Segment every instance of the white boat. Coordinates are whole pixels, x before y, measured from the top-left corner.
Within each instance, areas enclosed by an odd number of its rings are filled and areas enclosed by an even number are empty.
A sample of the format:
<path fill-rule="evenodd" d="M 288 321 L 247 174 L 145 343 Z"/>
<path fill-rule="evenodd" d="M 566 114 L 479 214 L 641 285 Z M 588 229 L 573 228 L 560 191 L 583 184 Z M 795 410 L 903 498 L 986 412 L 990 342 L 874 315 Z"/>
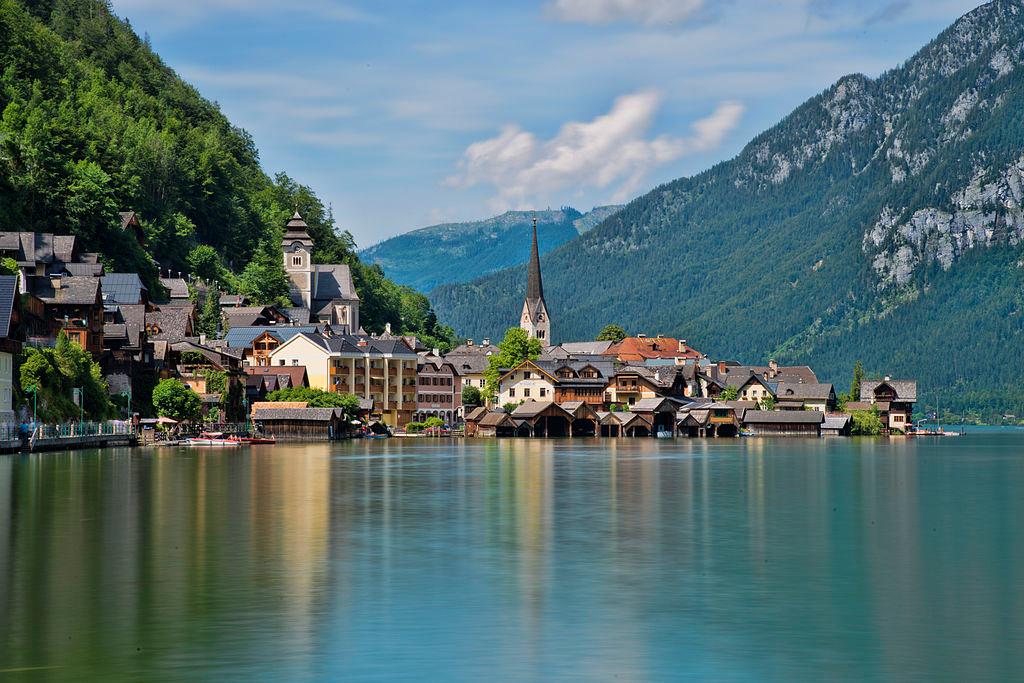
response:
<path fill-rule="evenodd" d="M 236 447 L 242 445 L 239 440 L 219 432 L 213 432 L 209 433 L 204 433 L 197 437 L 190 438 L 184 441 L 183 444 L 189 446 L 220 447 Z"/>

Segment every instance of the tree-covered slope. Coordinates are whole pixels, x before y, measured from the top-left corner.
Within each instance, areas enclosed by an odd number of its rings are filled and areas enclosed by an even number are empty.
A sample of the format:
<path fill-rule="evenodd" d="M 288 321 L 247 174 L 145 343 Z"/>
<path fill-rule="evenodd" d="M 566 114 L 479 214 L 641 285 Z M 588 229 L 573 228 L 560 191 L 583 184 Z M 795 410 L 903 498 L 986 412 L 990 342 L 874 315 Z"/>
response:
<path fill-rule="evenodd" d="M 976 407 L 1024 415 L 1024 307 L 1021 302 L 1024 273 L 1022 191 L 1024 184 L 1024 3 L 1020 0 L 998 0 L 968 14 L 902 66 L 873 80 L 859 75 L 845 77 L 747 145 L 737 157 L 696 176 L 671 182 L 637 199 L 590 232 L 560 247 L 543 259 L 545 290 L 556 339 L 591 338 L 605 322 L 621 322 L 632 330 L 681 335 L 715 356 L 811 363 L 826 377 L 844 385 L 854 360 L 860 357 L 870 372 L 918 377 L 926 400 L 956 410 Z M 465 335 L 493 335 L 516 320 L 526 282 L 522 267 L 459 285 L 437 287 L 430 296 L 441 314 Z"/>
<path fill-rule="evenodd" d="M 528 261 L 532 220 L 536 216 L 542 254 L 551 251 L 593 227 L 622 207 L 604 206 L 597 207 L 585 214 L 568 207 L 559 210 L 529 211 L 510 211 L 496 217 L 480 221 L 442 224 L 423 228 L 396 236 L 360 252 L 360 257 L 366 262 L 379 264 L 390 278 L 401 284 L 410 286 L 420 291 L 428 291 L 440 284 L 463 282 Z"/>
<path fill-rule="evenodd" d="M 228 289 L 249 288 L 248 295 L 267 303 L 288 292 L 279 251 L 283 225 L 296 207 L 304 214 L 316 244 L 315 261 L 350 264 L 363 304 L 362 320 L 369 331 L 379 331 L 387 321 L 425 337 L 445 337 L 448 331 L 438 324 L 425 297 L 388 280 L 380 269 L 359 262 L 350 234 L 339 229 L 312 190 L 281 174 L 272 179 L 262 170 L 254 141 L 172 71 L 127 24 L 112 14 L 105 0 L 0 0 L 0 230 L 32 230 L 80 235 L 87 250 L 99 251 L 109 270 L 138 271 L 153 290 L 157 263 L 212 279 Z M 138 212 L 147 238 L 145 250 L 120 234 L 119 210 Z"/>

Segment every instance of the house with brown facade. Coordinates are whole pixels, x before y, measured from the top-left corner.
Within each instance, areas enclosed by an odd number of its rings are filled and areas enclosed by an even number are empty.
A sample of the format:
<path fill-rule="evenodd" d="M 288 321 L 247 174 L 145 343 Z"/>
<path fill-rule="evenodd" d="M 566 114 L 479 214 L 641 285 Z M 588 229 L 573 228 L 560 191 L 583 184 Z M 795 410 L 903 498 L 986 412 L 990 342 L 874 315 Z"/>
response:
<path fill-rule="evenodd" d="M 860 404 L 868 409 L 874 408 L 878 410 L 885 428 L 892 431 L 906 432 L 913 424 L 913 411 L 917 398 L 917 382 L 912 380 L 894 380 L 886 376 L 883 380 L 866 380 L 861 383 Z M 846 409 L 853 410 L 858 409 L 848 404 Z"/>

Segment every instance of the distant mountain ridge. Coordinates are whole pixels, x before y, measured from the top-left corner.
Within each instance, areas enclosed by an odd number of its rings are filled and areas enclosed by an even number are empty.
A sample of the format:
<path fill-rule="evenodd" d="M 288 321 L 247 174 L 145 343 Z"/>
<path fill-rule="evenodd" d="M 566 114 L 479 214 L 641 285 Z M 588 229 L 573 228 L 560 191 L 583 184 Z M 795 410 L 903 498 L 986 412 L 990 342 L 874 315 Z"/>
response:
<path fill-rule="evenodd" d="M 781 362 L 813 364 L 819 375 L 845 388 L 855 359 L 862 359 L 869 373 L 909 376 L 921 380 L 923 403 L 959 411 L 975 408 L 990 418 L 1005 412 L 1024 415 L 1024 209 L 1024 0 L 995 0 L 969 12 L 903 65 L 876 78 L 848 75 L 749 143 L 739 155 L 696 176 L 670 182 L 637 199 L 586 234 L 561 246 L 543 258 L 545 290 L 555 340 L 590 339 L 605 322 L 619 322 L 631 331 L 682 335 L 713 355 L 759 362 L 773 356 Z M 430 295 L 439 313 L 465 336 L 495 336 L 517 320 L 525 283 L 523 268 L 513 268 L 461 285 L 438 286 Z"/>
<path fill-rule="evenodd" d="M 529 255 L 531 219 L 537 218 L 541 253 L 545 253 L 588 231 L 621 208 L 617 206 L 600 206 L 584 214 L 569 206 L 558 210 L 526 211 L 510 211 L 486 220 L 430 226 L 396 236 L 360 252 L 360 258 L 366 262 L 379 264 L 390 278 L 397 282 L 425 292 L 441 284 L 464 282 L 526 261 Z"/>

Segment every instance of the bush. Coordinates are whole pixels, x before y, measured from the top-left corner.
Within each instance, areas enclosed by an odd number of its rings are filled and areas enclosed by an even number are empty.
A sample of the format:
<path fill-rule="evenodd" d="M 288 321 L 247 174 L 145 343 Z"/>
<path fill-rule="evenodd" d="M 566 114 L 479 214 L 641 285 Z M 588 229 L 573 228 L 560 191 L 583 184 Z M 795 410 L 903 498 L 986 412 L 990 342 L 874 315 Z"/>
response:
<path fill-rule="evenodd" d="M 420 433 L 425 429 L 426 425 L 422 422 L 411 422 L 406 424 L 406 433 Z"/>
<path fill-rule="evenodd" d="M 101 420 L 111 417 L 115 409 L 110 399 L 108 385 L 103 377 L 99 366 L 88 352 L 68 340 L 66 334 L 60 332 L 55 348 L 27 348 L 24 353 L 24 359 L 19 368 L 19 383 L 23 393 L 31 389 L 37 392 L 37 414 L 44 421 L 78 420 L 83 414 L 86 419 Z M 71 399 L 75 388 L 82 389 L 82 410 Z M 29 401 L 33 400 L 29 394 L 24 393 L 23 398 Z"/>
<path fill-rule="evenodd" d="M 882 434 L 881 433 L 884 426 L 876 407 L 870 411 L 854 411 L 852 414 L 852 424 L 851 433 L 854 435 L 866 435 L 870 436 Z"/>
<path fill-rule="evenodd" d="M 430 429 L 443 428 L 445 424 L 444 420 L 440 418 L 435 416 L 431 416 L 426 419 L 423 424 L 425 428 Z"/>

